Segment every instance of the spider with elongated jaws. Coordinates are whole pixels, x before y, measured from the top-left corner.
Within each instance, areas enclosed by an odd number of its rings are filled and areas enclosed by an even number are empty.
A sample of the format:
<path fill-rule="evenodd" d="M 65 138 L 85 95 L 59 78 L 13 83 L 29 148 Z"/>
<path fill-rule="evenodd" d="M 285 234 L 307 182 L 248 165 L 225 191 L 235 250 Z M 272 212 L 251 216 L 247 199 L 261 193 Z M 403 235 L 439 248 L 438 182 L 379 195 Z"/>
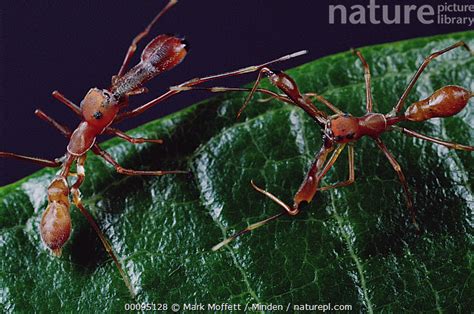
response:
<path fill-rule="evenodd" d="M 363 65 L 365 81 L 366 111 L 365 115 L 358 117 L 342 111 L 324 97 L 315 93 L 302 94 L 294 80 L 288 75 L 282 72 L 273 71 L 266 67 L 262 68 L 255 83 L 251 89 L 245 88 L 219 87 L 209 88 L 215 92 L 242 91 L 251 91 L 237 115 L 239 117 L 257 91 L 271 96 L 263 101 L 274 98 L 299 107 L 307 113 L 323 131 L 323 143 L 308 171 L 304 180 L 293 198 L 293 204 L 289 205 L 274 195 L 251 182 L 254 189 L 268 197 L 282 207 L 283 211 L 264 220 L 251 225 L 214 246 L 212 250 L 216 250 L 238 237 L 284 215 L 294 216 L 300 213 L 302 203 L 310 203 L 317 192 L 350 185 L 355 182 L 354 159 L 354 144 L 364 137 L 371 137 L 383 153 L 397 174 L 403 188 L 407 206 L 410 211 L 412 221 L 417 230 L 420 230 L 416 218 L 411 194 L 404 174 L 401 167 L 395 158 L 389 151 L 380 137 L 386 132 L 393 131 L 398 131 L 408 136 L 439 144 L 451 149 L 466 151 L 473 151 L 474 147 L 446 141 L 421 134 L 407 128 L 398 126 L 399 122 L 405 121 L 422 122 L 434 118 L 451 117 L 465 108 L 473 94 L 470 90 L 459 86 L 449 85 L 442 87 L 426 98 L 409 105 L 406 111 L 402 112 L 408 96 L 422 73 L 432 60 L 445 53 L 459 47 L 463 47 L 473 54 L 465 42 L 460 41 L 444 49 L 435 52 L 428 56 L 418 68 L 402 95 L 391 111 L 385 114 L 373 112 L 373 100 L 371 90 L 371 75 L 369 66 L 359 50 L 354 52 Z M 321 181 L 332 167 L 346 147 L 348 147 L 349 176 L 347 180 L 328 186 L 320 186 Z M 271 84 L 278 88 L 283 94 L 278 94 L 268 90 L 258 88 L 260 82 L 264 76 L 269 78 Z M 310 101 L 312 97 L 327 107 L 334 114 L 330 115 L 319 109 Z M 198 87 L 192 89 L 203 89 Z"/>
<path fill-rule="evenodd" d="M 142 31 L 132 40 L 118 73 L 112 77 L 111 87 L 105 89 L 91 88 L 78 106 L 56 90 L 51 94 L 75 113 L 81 120 L 78 126 L 72 131 L 40 110 L 36 110 L 35 114 L 58 130 L 69 139 L 65 155 L 54 160 L 50 160 L 7 152 L 0 152 L 0 157 L 28 161 L 47 167 L 60 168 L 58 175 L 51 182 L 47 190 L 48 205 L 43 213 L 39 228 L 42 240 L 55 256 L 60 256 L 63 247 L 70 237 L 72 226 L 70 214 L 70 195 L 76 206 L 85 217 L 97 234 L 106 250 L 113 260 L 132 296 L 135 292 L 112 247 L 92 217 L 82 203 L 79 189 L 85 178 L 85 170 L 84 166 L 88 152 L 91 151 L 112 165 L 118 173 L 133 176 L 137 175 L 158 176 L 169 174 L 185 174 L 189 171 L 178 170 L 154 171 L 135 170 L 124 168 L 96 143 L 97 136 L 104 134 L 114 135 L 134 144 L 145 143 L 162 143 L 161 139 L 134 138 L 111 126 L 121 121 L 141 114 L 155 105 L 185 90 L 185 88 L 217 79 L 258 71 L 269 64 L 286 60 L 306 53 L 306 51 L 296 52 L 265 63 L 228 72 L 190 80 L 178 85 L 156 98 L 130 111 L 122 111 L 128 106 L 129 97 L 147 92 L 144 84 L 158 75 L 177 66 L 188 53 L 189 45 L 184 39 L 171 35 L 158 35 L 147 44 L 142 53 L 139 63 L 127 70 L 129 64 L 137 48 L 137 44 L 149 33 L 152 27 L 163 14 L 176 4 L 178 0 L 170 0 L 167 4 Z M 70 187 L 67 179 L 71 176 L 78 177 Z M 71 167 L 76 164 L 76 173 L 71 173 Z"/>

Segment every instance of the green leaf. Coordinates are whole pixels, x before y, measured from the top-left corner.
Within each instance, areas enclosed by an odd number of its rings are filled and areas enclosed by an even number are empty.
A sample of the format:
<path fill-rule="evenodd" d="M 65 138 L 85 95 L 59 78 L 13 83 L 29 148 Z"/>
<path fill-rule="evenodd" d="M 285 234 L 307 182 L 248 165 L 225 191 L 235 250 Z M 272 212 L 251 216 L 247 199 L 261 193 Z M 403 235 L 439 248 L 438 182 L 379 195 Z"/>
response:
<path fill-rule="evenodd" d="M 162 119 L 147 124 L 129 133 L 138 136 L 166 139 L 163 145 L 133 145 L 114 139 L 102 145 L 125 167 L 140 169 L 191 169 L 193 176 L 127 177 L 115 173 L 113 168 L 94 156 L 89 156 L 86 169 L 87 177 L 82 189 L 84 201 L 111 242 L 138 292 L 137 300 L 132 300 L 114 265 L 85 219 L 73 208 L 73 233 L 60 258 L 54 258 L 42 244 L 38 231 L 41 214 L 46 205 L 45 191 L 55 172 L 44 170 L 0 190 L 0 303 L 4 311 L 89 311 L 94 308 L 109 312 L 123 310 L 126 303 L 200 303 L 206 303 L 264 304 L 326 304 L 350 304 L 355 311 L 391 312 L 410 311 L 469 312 L 474 308 L 472 265 L 473 223 L 473 153 L 454 151 L 396 133 L 384 134 L 382 138 L 404 169 L 414 200 L 419 222 L 424 232 L 418 236 L 413 230 L 398 179 L 390 165 L 371 139 L 364 138 L 356 144 L 356 183 L 348 187 L 319 193 L 299 216 L 282 218 L 238 239 L 216 253 L 209 249 L 232 233 L 280 211 L 275 204 L 251 188 L 250 179 L 289 203 L 302 180 L 314 155 L 321 145 L 321 130 L 301 109 L 274 101 L 264 103 L 252 102 L 239 121 L 234 118 L 246 95 L 234 93 L 214 98 Z M 361 50 L 371 67 L 375 110 L 385 114 L 392 108 L 424 57 L 459 40 L 464 40 L 474 48 L 474 31 L 367 47 Z M 289 71 L 304 92 L 319 92 L 342 110 L 361 116 L 365 109 L 364 77 L 360 62 L 353 54 L 347 52 L 320 59 Z M 414 101 L 427 96 L 442 85 L 455 84 L 474 90 L 474 59 L 464 49 L 457 49 L 433 61 L 423 74 L 409 98 Z M 428 135 L 473 146 L 474 118 L 472 102 L 457 117 L 410 125 L 412 129 Z M 325 179 L 325 185 L 346 179 L 348 171 L 344 153 Z"/>

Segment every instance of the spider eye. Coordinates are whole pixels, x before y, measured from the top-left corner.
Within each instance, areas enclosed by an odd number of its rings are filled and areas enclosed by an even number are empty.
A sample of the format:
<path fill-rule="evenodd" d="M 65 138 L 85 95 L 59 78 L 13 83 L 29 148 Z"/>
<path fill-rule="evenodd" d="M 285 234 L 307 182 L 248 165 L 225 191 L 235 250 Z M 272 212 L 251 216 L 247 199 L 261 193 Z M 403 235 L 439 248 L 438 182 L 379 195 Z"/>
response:
<path fill-rule="evenodd" d="M 94 113 L 93 116 L 94 118 L 98 120 L 102 118 L 103 116 L 102 112 L 98 111 Z"/>

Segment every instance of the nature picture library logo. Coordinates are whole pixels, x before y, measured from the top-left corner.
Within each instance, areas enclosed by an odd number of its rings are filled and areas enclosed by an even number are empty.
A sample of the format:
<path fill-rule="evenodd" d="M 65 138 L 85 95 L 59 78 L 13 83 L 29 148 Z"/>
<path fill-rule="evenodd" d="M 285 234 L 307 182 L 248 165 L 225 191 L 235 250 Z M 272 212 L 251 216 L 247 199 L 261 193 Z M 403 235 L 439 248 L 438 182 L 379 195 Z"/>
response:
<path fill-rule="evenodd" d="M 474 4 L 461 4 L 450 2 L 445 2 L 439 5 L 427 4 L 418 5 L 409 3 L 409 1 L 405 4 L 380 4 L 375 0 L 366 0 L 354 5 L 343 4 L 333 4 L 329 5 L 329 24 L 410 24 L 414 23 L 431 24 L 464 25 L 471 27 L 474 23 Z"/>

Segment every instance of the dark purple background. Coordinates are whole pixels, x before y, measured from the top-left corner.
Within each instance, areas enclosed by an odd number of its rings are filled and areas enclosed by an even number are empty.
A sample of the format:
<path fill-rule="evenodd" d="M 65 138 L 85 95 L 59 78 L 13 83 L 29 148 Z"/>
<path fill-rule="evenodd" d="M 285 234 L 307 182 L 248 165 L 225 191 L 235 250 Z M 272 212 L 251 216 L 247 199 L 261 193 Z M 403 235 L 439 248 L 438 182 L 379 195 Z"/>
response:
<path fill-rule="evenodd" d="M 47 158 L 55 158 L 64 154 L 67 141 L 60 134 L 34 115 L 34 109 L 39 108 L 73 128 L 79 121 L 69 110 L 50 96 L 51 91 L 58 89 L 78 104 L 90 87 L 108 87 L 112 75 L 117 72 L 131 40 L 165 4 L 166 0 L 144 1 L 2 1 L 0 11 L 0 150 Z M 310 49 L 310 54 L 277 66 L 284 69 L 330 54 L 356 47 L 422 36 L 466 30 L 469 26 L 424 25 L 417 22 L 409 25 L 328 25 L 328 4 L 348 3 L 348 1 L 254 0 L 180 0 L 177 6 L 164 16 L 139 48 L 139 52 L 147 42 L 159 33 L 175 33 L 186 36 L 191 44 L 191 51 L 181 65 L 146 84 L 151 91 L 148 95 L 133 98 L 133 105 L 141 104 L 165 91 L 167 87 L 197 76 L 221 72 L 261 62 L 302 49 Z M 143 115 L 119 126 L 126 130 L 180 109 L 210 95 L 203 93 L 190 93 L 177 96 L 157 106 Z M 39 169 L 36 165 L 14 160 L 0 159 L 0 186 L 17 180 Z M 242 78 L 216 82 L 216 85 L 238 86 L 254 79 L 256 75 L 247 75 Z M 405 4 L 435 4 L 439 1 L 406 1 L 397 2 Z M 351 1 L 366 5 L 368 0 Z M 377 0 L 379 4 L 396 2 Z M 460 0 L 455 3 L 470 3 Z"/>

